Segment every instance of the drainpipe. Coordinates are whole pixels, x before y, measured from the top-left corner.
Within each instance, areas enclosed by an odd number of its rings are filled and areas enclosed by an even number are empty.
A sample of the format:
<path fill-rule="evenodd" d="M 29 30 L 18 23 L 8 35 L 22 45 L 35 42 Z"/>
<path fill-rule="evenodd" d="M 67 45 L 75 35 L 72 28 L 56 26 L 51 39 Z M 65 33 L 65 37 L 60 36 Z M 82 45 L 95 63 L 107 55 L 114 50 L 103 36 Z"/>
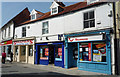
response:
<path fill-rule="evenodd" d="M 114 1 L 113 4 L 113 8 L 114 20 L 114 45 L 115 57 L 115 74 L 118 75 L 118 67 L 117 54 L 117 44 L 118 46 L 117 41 L 116 28 L 116 5 L 115 7 L 116 3 Z"/>

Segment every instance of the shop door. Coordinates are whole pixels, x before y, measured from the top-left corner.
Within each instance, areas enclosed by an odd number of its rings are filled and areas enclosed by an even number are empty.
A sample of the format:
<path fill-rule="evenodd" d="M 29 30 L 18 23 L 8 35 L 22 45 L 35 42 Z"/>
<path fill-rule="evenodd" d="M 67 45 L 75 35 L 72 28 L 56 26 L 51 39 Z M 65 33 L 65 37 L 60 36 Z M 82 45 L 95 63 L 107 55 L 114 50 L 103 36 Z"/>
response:
<path fill-rule="evenodd" d="M 54 64 L 54 45 L 50 45 L 49 48 L 49 64 Z"/>
<path fill-rule="evenodd" d="M 78 55 L 78 48 L 77 43 L 71 43 L 73 44 L 69 44 L 69 54 L 68 52 L 69 58 L 68 56 L 69 60 L 69 62 L 68 60 L 69 64 L 69 68 L 77 67 L 77 63 Z"/>
<path fill-rule="evenodd" d="M 20 60 L 21 62 L 25 62 L 26 60 L 26 46 L 21 46 L 21 51 Z"/>

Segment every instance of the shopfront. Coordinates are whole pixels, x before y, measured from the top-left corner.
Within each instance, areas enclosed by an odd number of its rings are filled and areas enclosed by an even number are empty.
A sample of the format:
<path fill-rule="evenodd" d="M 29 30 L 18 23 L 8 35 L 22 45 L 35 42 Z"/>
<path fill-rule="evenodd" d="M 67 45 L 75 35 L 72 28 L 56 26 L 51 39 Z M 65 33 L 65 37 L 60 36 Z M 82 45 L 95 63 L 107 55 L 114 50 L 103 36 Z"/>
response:
<path fill-rule="evenodd" d="M 87 71 L 103 73 L 107 74 L 111 74 L 112 70 L 111 72 L 111 45 L 110 40 L 111 42 L 110 34 L 110 30 L 104 30 L 102 31 L 103 30 L 99 31 L 85 33 L 69 34 L 65 35 L 65 68 L 71 68 L 75 66 L 78 67 L 79 70 L 83 70 Z M 78 60 L 75 60 L 76 59 Z"/>
<path fill-rule="evenodd" d="M 6 60 L 9 60 L 10 58 L 10 52 L 12 52 L 12 40 L 7 40 L 9 41 L 5 41 L 1 42 L 0 47 L 1 54 L 4 50 L 6 53 Z"/>
<path fill-rule="evenodd" d="M 64 69 L 64 43 L 62 42 L 59 42 L 55 43 L 44 43 L 36 44 L 36 64 L 41 64 L 45 65 L 52 64 L 56 66 L 63 67 Z"/>
<path fill-rule="evenodd" d="M 27 63 L 34 64 L 34 40 L 21 40 L 17 41 L 15 39 L 13 43 L 14 47 L 14 51 L 13 49 L 15 55 L 14 56 L 14 61 L 18 62 L 22 62 Z"/>

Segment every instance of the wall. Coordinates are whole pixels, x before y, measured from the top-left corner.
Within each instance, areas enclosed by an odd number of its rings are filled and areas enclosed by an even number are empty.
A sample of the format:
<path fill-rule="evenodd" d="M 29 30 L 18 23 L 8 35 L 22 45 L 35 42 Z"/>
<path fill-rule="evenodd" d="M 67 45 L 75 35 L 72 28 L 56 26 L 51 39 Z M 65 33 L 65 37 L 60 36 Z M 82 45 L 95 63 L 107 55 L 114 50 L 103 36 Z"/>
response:
<path fill-rule="evenodd" d="M 51 36 L 51 38 L 54 38 L 53 35 L 61 34 L 66 33 L 82 32 L 84 31 L 95 30 L 107 28 L 109 28 L 113 27 L 113 18 L 108 16 L 108 14 L 110 14 L 111 9 L 112 11 L 112 4 L 106 4 L 104 5 L 98 6 L 87 9 L 82 10 L 74 13 L 69 14 L 56 17 L 52 18 L 51 18 L 44 20 L 29 24 L 23 25 L 19 27 L 16 27 L 15 30 L 15 35 L 17 35 L 17 38 L 21 38 L 22 34 L 21 36 L 22 32 L 22 27 L 25 26 L 26 26 L 26 37 L 36 36 L 39 40 L 35 40 L 38 42 L 40 42 L 40 37 Z M 96 26 L 93 28 L 83 29 L 83 13 L 88 11 L 92 11 L 90 10 L 95 10 L 95 22 Z M 47 34 L 42 35 L 42 23 L 46 21 L 49 21 L 49 33 Z M 101 22 L 102 23 L 98 25 L 97 22 Z M 28 27 L 28 26 L 30 26 L 29 30 Z M 43 38 L 41 41 L 43 42 Z M 55 37 L 57 38 L 59 37 Z"/>
<path fill-rule="evenodd" d="M 2 32 L 1 31 L 2 35 L 0 36 L 4 36 L 3 37 L 2 41 L 4 39 L 5 40 L 13 37 L 14 25 L 12 21 L 10 22 L 1 30 Z M 8 36 L 9 28 L 10 25 L 10 36 Z M 5 34 L 5 29 L 6 31 L 6 37 Z"/>

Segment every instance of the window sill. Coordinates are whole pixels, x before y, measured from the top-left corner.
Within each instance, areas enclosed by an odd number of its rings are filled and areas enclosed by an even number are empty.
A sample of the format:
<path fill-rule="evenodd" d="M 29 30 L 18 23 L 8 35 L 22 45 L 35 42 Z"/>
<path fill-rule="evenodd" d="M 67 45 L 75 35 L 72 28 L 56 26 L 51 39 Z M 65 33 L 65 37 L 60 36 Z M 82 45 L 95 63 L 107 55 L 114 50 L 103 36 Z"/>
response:
<path fill-rule="evenodd" d="M 99 62 L 87 61 L 78 61 L 78 63 L 86 63 L 97 64 L 105 64 L 106 66 L 107 62 Z"/>

